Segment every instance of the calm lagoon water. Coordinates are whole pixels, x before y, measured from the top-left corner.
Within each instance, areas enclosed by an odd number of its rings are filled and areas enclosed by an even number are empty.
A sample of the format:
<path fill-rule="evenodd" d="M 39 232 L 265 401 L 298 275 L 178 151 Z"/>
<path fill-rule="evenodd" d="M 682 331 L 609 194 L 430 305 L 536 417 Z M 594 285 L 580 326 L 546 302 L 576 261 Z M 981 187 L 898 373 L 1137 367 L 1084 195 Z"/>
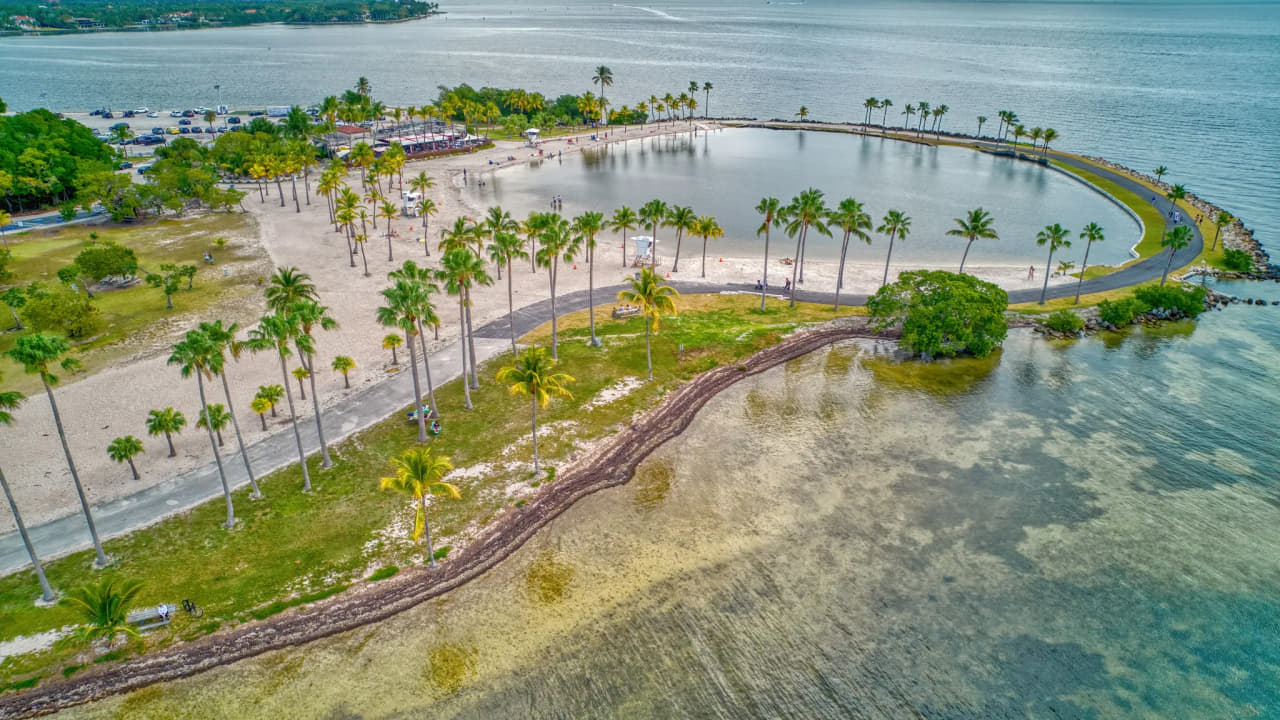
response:
<path fill-rule="evenodd" d="M 933 148 L 876 138 L 812 132 L 741 129 L 687 136 L 642 139 L 600 148 L 581 156 L 524 163 L 485 175 L 486 186 L 469 185 L 466 199 L 476 208 L 499 204 L 520 218 L 533 210 L 547 210 L 552 194 L 562 195 L 568 216 L 589 208 L 609 214 L 622 203 L 637 209 L 654 196 L 673 204 L 690 205 L 698 215 L 715 215 L 725 229 L 725 239 L 714 243 L 712 252 L 727 255 L 762 252 L 764 240 L 755 234 L 761 220 L 752 209 L 763 196 L 779 196 L 784 202 L 810 186 L 825 190 L 830 207 L 849 195 L 863 202 L 876 223 L 890 207 L 903 210 L 914 219 L 909 238 L 895 246 L 895 257 L 918 263 L 959 263 L 964 242 L 944 234 L 970 208 L 982 206 L 993 212 L 1001 239 L 976 243 L 969 257 L 974 264 L 1022 264 L 1042 258 L 1034 235 L 1052 221 L 1074 230 L 1095 221 L 1107 229 L 1107 242 L 1093 248 L 1090 262 L 1113 265 L 1128 260 L 1128 249 L 1140 240 L 1139 224 L 1112 202 L 1067 175 L 1031 164 L 950 147 Z M 840 232 L 830 239 L 814 236 L 805 255 L 822 259 L 838 259 Z M 850 261 L 883 263 L 885 242 L 852 245 Z M 674 232 L 665 229 L 658 234 L 665 256 L 674 255 Z M 790 255 L 785 234 L 778 232 L 774 255 Z M 685 244 L 685 252 L 701 243 L 695 237 Z"/>
<path fill-rule="evenodd" d="M 874 345 L 846 346 L 814 354 L 732 387 L 706 407 L 686 434 L 650 457 L 630 484 L 585 499 L 490 574 L 443 599 L 370 628 L 71 712 L 80 717 L 234 718 L 249 708 L 259 717 L 618 718 L 981 718 L 1274 717 L 1280 713 L 1280 606 L 1280 468 L 1267 428 L 1254 426 L 1280 399 L 1280 330 L 1253 319 L 1272 310 L 1237 307 L 1202 322 L 1057 346 L 1018 331 L 993 360 L 901 365 L 879 358 Z"/>

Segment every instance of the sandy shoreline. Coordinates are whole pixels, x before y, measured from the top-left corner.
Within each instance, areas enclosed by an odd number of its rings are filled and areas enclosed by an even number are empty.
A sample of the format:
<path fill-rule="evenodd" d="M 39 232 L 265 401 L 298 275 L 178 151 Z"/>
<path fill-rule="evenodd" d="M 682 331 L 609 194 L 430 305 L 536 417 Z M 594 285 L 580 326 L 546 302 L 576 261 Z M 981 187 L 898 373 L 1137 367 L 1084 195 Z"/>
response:
<path fill-rule="evenodd" d="M 212 459 L 206 438 L 193 427 L 199 411 L 195 388 L 164 362 L 177 333 L 138 348 L 130 362 L 87 377 L 66 377 L 56 393 L 90 502 L 98 505 L 167 481 Z M 419 218 L 402 218 L 393 224 L 398 236 L 391 241 L 395 260 L 389 263 L 383 223 L 377 225 L 383 236 L 368 243 L 369 277 L 364 277 L 361 260 L 350 268 L 343 235 L 332 230 L 323 199 L 312 193 L 312 205 L 297 213 L 287 190 L 284 208 L 273 194 L 263 204 L 252 191 L 243 202 L 258 224 L 258 236 L 235 241 L 259 245 L 275 266 L 294 266 L 311 275 L 340 328 L 319 337 L 317 389 L 323 406 L 330 406 L 358 388 L 387 378 L 391 357 L 379 344 L 388 331 L 372 320 L 389 271 L 408 258 L 437 268 L 438 252 L 426 259 Z M 33 525 L 79 511 L 46 400 L 34 395 L 21 409 L 19 431 L 0 435 L 0 453 L 25 520 Z M 441 211 L 430 219 L 429 236 L 438 241 L 439 230 L 459 217 L 479 217 L 484 211 L 463 201 L 463 173 L 474 183 L 476 176 L 523 164 L 531 151 L 517 142 L 498 141 L 491 150 L 408 163 L 406 177 L 425 171 L 438 183 L 430 194 Z M 247 407 L 258 385 L 283 382 L 275 357 L 244 356 L 228 373 L 238 420 L 249 444 L 265 436 L 258 419 Z M 608 143 L 718 127 L 701 123 L 671 122 L 611 130 L 592 142 L 589 133 L 544 141 L 544 152 L 572 154 Z M 761 256 L 722 257 L 709 252 L 705 280 L 714 283 L 755 283 L 762 275 Z M 172 406 L 186 413 L 190 426 L 174 440 L 179 457 L 168 459 L 164 439 L 146 436 L 144 423 L 148 410 Z M 1037 268 L 1035 280 L 1028 280 L 1026 266 L 967 266 L 966 271 L 1008 289 L 1039 288 L 1044 267 Z M 621 267 L 615 233 L 601 237 L 594 278 L 597 287 L 621 283 L 634 271 Z M 498 281 L 494 285 L 474 291 L 473 323 L 478 327 L 507 314 L 506 280 Z M 132 481 L 127 468 L 110 461 L 104 450 L 112 439 L 127 433 L 142 438 L 148 451 L 136 461 L 142 479 Z M 534 272 L 525 264 L 514 269 L 513 292 L 517 308 L 545 299 L 550 294 L 545 272 Z M 878 287 L 885 267 L 878 263 L 846 265 L 845 294 L 871 293 Z M 806 261 L 804 290 L 833 291 L 838 263 Z M 794 246 L 783 236 L 770 249 L 769 283 L 780 290 L 791 271 L 778 260 L 792 254 Z M 685 243 L 680 272 L 670 274 L 673 280 L 700 280 L 700 240 Z M 556 289 L 560 295 L 588 287 L 585 262 L 563 269 Z M 344 390 L 341 376 L 327 368 L 337 354 L 352 356 L 358 368 L 351 373 L 352 390 Z M 427 344 L 433 351 L 457 339 L 457 321 L 444 311 L 440 338 Z M 252 318 L 262 313 L 262 300 L 208 316 Z M 280 418 L 268 419 L 268 433 L 288 430 L 283 404 Z M 11 517 L 0 518 L 0 534 L 14 531 Z M 233 436 L 228 431 L 224 457 L 235 450 Z M 920 267 L 894 264 L 889 275 Z M 354 188 L 360 183 L 357 170 L 346 179 Z M 446 308 L 451 300 L 440 296 L 436 306 Z M 1070 282 L 1071 278 L 1052 278 L 1051 284 Z M 297 402 L 298 384 L 290 378 Z"/>

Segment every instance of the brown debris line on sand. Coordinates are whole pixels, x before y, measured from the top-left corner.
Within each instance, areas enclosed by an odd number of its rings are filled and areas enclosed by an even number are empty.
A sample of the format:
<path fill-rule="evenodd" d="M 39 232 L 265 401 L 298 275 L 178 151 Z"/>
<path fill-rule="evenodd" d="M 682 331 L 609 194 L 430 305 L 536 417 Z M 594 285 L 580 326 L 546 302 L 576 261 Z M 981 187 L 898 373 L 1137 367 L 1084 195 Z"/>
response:
<path fill-rule="evenodd" d="M 494 525 L 484 536 L 466 547 L 457 557 L 434 571 L 419 567 L 388 580 L 231 630 L 69 679 L 55 681 L 0 699 L 0 718 L 21 718 L 42 715 L 160 682 L 174 680 L 281 648 L 300 645 L 386 619 L 481 576 L 518 549 L 539 530 L 587 495 L 628 482 L 637 467 L 652 451 L 684 431 L 701 408 L 716 395 L 742 378 L 752 376 L 836 342 L 856 338 L 884 338 L 893 336 L 870 329 L 863 318 L 833 321 L 820 327 L 799 332 L 735 365 L 719 367 L 702 373 L 667 396 L 656 406 L 559 476 L 557 482 Z"/>

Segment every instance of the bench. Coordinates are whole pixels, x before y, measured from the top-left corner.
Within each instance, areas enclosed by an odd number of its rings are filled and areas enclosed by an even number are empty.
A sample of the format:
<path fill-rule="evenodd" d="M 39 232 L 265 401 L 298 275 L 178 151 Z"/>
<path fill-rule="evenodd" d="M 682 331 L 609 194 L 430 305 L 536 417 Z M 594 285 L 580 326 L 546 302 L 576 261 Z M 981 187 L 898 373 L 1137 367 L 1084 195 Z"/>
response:
<path fill-rule="evenodd" d="M 612 318 L 619 319 L 633 317 L 642 315 L 643 311 L 640 307 L 620 308 L 614 308 L 612 312 Z"/>
<path fill-rule="evenodd" d="M 126 618 L 128 623 L 137 625 L 140 632 L 155 628 L 169 625 L 174 614 L 178 609 L 176 605 L 166 604 L 164 613 L 160 612 L 159 605 L 135 610 L 129 613 Z"/>

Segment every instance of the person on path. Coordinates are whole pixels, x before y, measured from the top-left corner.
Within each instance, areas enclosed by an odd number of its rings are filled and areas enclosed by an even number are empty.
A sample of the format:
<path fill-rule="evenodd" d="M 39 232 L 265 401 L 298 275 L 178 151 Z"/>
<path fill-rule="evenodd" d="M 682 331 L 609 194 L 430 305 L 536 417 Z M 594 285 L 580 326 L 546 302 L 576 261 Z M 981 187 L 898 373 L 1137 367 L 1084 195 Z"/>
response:
<path fill-rule="evenodd" d="M 1032 281 L 1034 280 L 1034 276 L 1035 270 L 1034 265 L 1030 266 L 1028 271 L 1027 280 Z"/>

